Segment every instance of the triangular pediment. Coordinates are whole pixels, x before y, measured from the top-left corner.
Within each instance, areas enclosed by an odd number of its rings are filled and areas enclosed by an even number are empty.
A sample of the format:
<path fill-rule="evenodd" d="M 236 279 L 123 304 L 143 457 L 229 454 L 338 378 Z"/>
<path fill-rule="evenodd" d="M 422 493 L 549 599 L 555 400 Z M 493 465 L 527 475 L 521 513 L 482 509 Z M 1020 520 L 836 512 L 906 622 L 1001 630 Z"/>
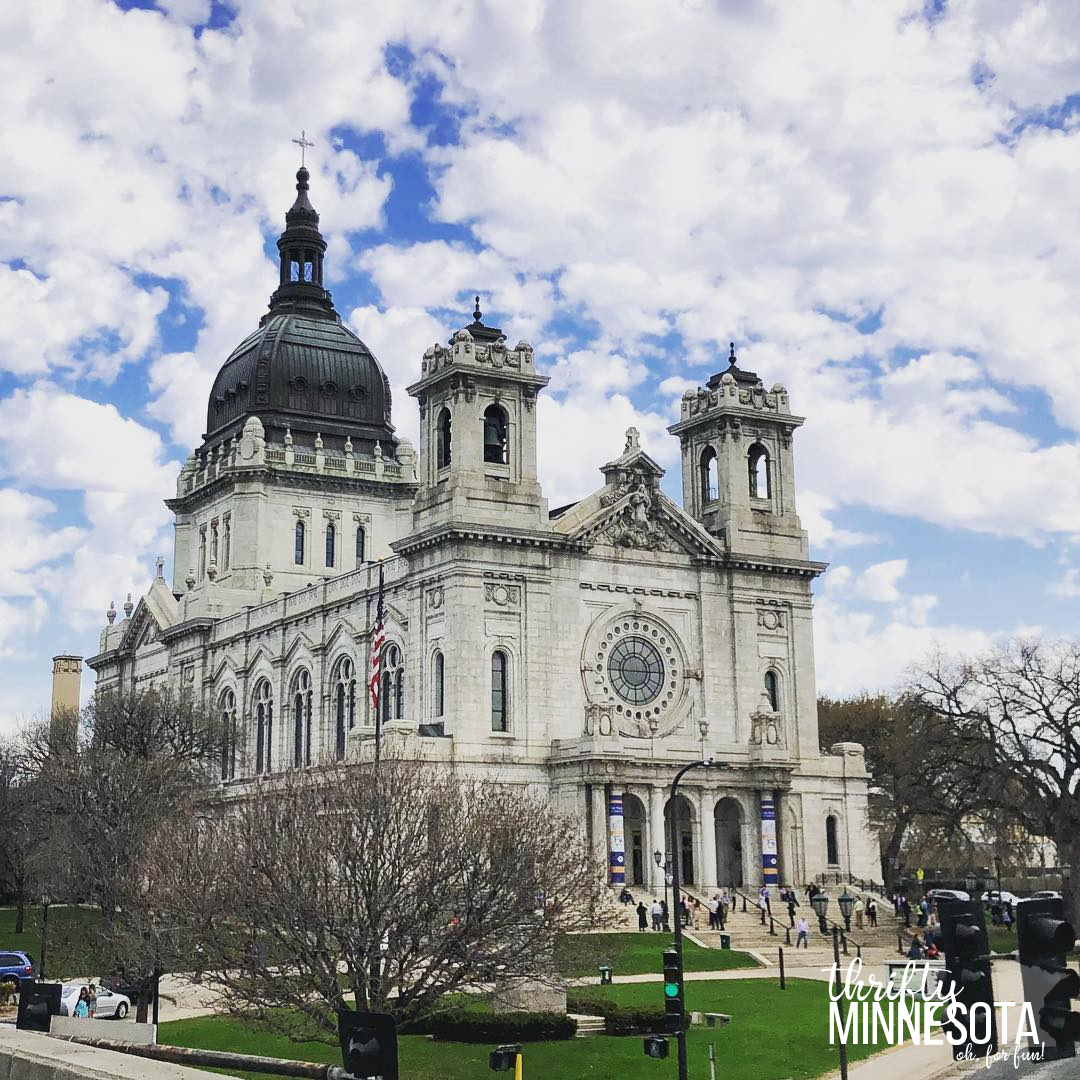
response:
<path fill-rule="evenodd" d="M 147 592 L 139 601 L 130 619 L 118 647 L 123 650 L 133 651 L 157 642 L 162 631 L 180 622 L 180 610 L 178 602 L 162 578 L 155 578 Z"/>
<path fill-rule="evenodd" d="M 719 541 L 639 473 L 636 482 L 609 485 L 574 507 L 572 511 L 556 522 L 555 529 L 587 546 L 604 545 L 618 549 L 681 554 L 693 557 L 723 555 Z"/>
<path fill-rule="evenodd" d="M 321 646 L 317 646 L 305 632 L 300 629 L 294 636 L 284 651 L 282 658 L 283 662 L 287 663 L 291 662 L 299 651 L 306 651 L 309 656 L 313 656 L 317 651 L 321 651 Z"/>

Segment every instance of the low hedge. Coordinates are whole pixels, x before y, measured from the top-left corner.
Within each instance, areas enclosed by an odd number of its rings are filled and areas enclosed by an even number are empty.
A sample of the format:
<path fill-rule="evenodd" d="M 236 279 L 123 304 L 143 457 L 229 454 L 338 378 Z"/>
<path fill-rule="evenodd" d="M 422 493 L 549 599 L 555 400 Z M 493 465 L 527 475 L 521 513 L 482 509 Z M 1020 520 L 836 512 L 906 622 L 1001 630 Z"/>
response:
<path fill-rule="evenodd" d="M 563 1013 L 529 1012 L 495 1013 L 449 1012 L 431 1018 L 423 1024 L 425 1033 L 442 1040 L 470 1043 L 534 1042 L 572 1039 L 576 1034 L 577 1022 Z"/>
<path fill-rule="evenodd" d="M 568 1008 L 577 1014 L 602 1016 L 605 1022 L 605 1033 L 611 1035 L 633 1035 L 663 1032 L 665 1023 L 665 1010 L 660 1006 L 643 1006 L 621 1005 L 601 995 L 575 992 L 568 995 Z"/>

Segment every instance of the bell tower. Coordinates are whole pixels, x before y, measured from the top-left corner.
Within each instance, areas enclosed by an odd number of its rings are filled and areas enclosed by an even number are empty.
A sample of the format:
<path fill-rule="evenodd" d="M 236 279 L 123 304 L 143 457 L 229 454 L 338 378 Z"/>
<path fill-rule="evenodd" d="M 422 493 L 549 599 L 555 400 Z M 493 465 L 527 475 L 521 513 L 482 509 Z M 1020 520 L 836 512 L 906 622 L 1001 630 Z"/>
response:
<path fill-rule="evenodd" d="M 808 542 L 796 512 L 792 435 L 805 419 L 790 412 L 787 390 L 779 383 L 767 391 L 756 373 L 739 368 L 732 342 L 726 370 L 711 377 L 705 387 L 683 394 L 680 421 L 667 430 L 681 439 L 683 500 L 684 508 L 714 534 L 723 537 L 729 550 L 740 553 L 796 559 L 808 558 Z"/>
<path fill-rule="evenodd" d="M 483 325 L 478 295 L 472 323 L 454 333 L 447 346 L 436 344 L 424 353 L 420 379 L 407 390 L 418 402 L 420 414 L 419 488 L 414 505 L 414 528 L 419 530 L 448 521 L 530 528 L 547 525 L 547 508 L 537 477 L 535 406 L 538 394 L 550 379 L 535 372 L 532 346 L 523 341 L 510 349 L 500 328 Z"/>

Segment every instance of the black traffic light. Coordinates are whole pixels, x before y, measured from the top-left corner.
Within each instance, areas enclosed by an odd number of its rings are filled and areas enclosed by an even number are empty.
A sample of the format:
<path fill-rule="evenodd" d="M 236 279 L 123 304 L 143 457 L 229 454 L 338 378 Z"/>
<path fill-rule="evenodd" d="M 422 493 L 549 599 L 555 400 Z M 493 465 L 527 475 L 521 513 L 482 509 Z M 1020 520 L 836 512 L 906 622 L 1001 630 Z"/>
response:
<path fill-rule="evenodd" d="M 523 1049 L 520 1044 L 501 1045 L 489 1053 L 489 1066 L 492 1071 L 501 1072 L 511 1071 L 515 1069 L 518 1057 Z"/>
<path fill-rule="evenodd" d="M 345 1070 L 355 1078 L 379 1078 L 383 1080 L 398 1080 L 398 1060 L 396 1023 L 391 1015 L 355 1011 L 345 1008 L 339 1008 L 338 1016 L 339 1036 Z"/>
<path fill-rule="evenodd" d="M 669 1049 L 668 1040 L 662 1036 L 647 1036 L 644 1040 L 644 1052 L 646 1056 L 656 1059 L 666 1059 L 669 1055 Z"/>
<path fill-rule="evenodd" d="M 955 991 L 955 1000 L 962 1008 L 957 1011 L 957 1024 L 943 1020 L 943 1030 L 952 1031 L 954 1039 L 962 1036 L 962 1040 L 953 1045 L 953 1059 L 983 1057 L 997 1050 L 996 1016 L 988 938 L 985 926 L 985 914 L 981 904 L 971 901 L 942 901 L 938 903 L 946 969 L 944 984 Z M 984 1008 L 972 1009 L 981 1004 Z"/>
<path fill-rule="evenodd" d="M 663 951 L 663 979 L 665 1010 L 665 1033 L 676 1034 L 684 1028 L 683 976 L 679 953 L 674 947 Z"/>
<path fill-rule="evenodd" d="M 1020 900 L 1016 905 L 1018 945 L 1025 999 L 1032 1006 L 1040 1039 L 1046 1048 L 1046 1060 L 1076 1056 L 1076 1042 L 1080 1037 L 1080 1014 L 1071 1010 L 1071 999 L 1080 995 L 1080 974 L 1067 966 L 1067 955 L 1075 946 L 1076 931 L 1064 918 L 1064 905 L 1061 899 Z"/>
<path fill-rule="evenodd" d="M 38 983 L 31 979 L 21 981 L 16 1025 L 18 1029 L 48 1033 L 50 1031 L 51 1017 L 60 1013 L 62 987 L 60 983 Z"/>

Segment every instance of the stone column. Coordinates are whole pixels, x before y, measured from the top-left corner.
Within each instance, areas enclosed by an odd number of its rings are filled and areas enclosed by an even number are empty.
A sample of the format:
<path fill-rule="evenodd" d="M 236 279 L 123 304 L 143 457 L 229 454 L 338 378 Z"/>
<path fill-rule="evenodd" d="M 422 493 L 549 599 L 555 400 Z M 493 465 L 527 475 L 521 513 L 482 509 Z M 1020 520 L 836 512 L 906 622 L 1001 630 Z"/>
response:
<path fill-rule="evenodd" d="M 593 835 L 593 843 L 597 858 L 603 861 L 605 882 L 609 881 L 608 854 L 608 833 L 607 810 L 605 796 L 605 786 L 601 783 L 593 782 L 591 786 L 591 812 Z"/>
<path fill-rule="evenodd" d="M 716 832 L 715 827 L 715 808 L 717 793 L 710 789 L 701 789 L 699 793 L 698 806 L 699 830 L 699 844 L 701 852 L 701 868 L 699 878 L 699 888 L 709 895 L 715 890 L 718 884 Z"/>
<path fill-rule="evenodd" d="M 661 785 L 653 785 L 650 793 L 649 822 L 650 842 L 653 850 L 667 851 L 668 844 L 664 824 L 665 788 Z M 659 894 L 663 892 L 665 885 L 665 872 L 661 867 L 657 867 L 650 851 L 649 856 L 651 862 L 654 885 L 654 890 Z"/>

